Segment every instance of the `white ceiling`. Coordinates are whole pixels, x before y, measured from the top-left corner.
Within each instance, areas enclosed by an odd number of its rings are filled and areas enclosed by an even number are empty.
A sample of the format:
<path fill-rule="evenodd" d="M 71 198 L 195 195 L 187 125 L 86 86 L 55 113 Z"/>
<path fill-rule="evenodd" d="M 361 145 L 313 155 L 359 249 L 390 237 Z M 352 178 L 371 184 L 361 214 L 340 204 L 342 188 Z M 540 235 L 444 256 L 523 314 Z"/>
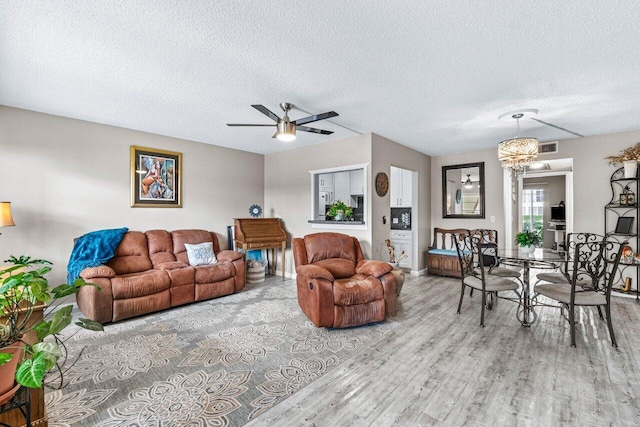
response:
<path fill-rule="evenodd" d="M 333 110 L 341 114 L 332 121 L 363 133 L 374 132 L 430 155 L 489 148 L 515 135 L 515 121 L 497 118 L 501 113 L 522 108 L 539 108 L 537 118 L 584 135 L 590 135 L 640 129 L 640 3 L 636 1 L 548 0 L 438 1 L 410 0 L 302 1 L 274 2 L 253 0 L 217 1 L 38 1 L 7 0 L 0 3 L 0 104 L 193 140 L 260 153 L 269 153 L 357 134 L 323 120 L 309 126 L 336 131 L 331 137 L 300 132 L 294 144 L 273 140 L 271 128 L 230 128 L 225 123 L 270 123 L 269 119 L 249 106 L 260 103 L 281 116 L 278 104 L 286 100 L 313 114 Z M 566 139 L 573 135 L 528 119 L 521 122 L 522 134 L 545 140 Z M 309 114 L 292 111 L 292 120 Z"/>

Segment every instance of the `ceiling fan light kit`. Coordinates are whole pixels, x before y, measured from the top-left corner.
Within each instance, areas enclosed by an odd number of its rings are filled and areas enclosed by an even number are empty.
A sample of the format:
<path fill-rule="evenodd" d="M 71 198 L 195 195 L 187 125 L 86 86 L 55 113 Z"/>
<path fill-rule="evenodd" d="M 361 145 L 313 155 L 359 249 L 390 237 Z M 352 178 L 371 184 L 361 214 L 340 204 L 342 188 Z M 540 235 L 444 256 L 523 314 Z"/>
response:
<path fill-rule="evenodd" d="M 305 124 L 338 116 L 338 113 L 332 111 L 291 121 L 288 116 L 288 112 L 295 106 L 290 103 L 281 103 L 280 106 L 285 115 L 281 118 L 262 105 L 256 104 L 251 106 L 276 122 L 276 132 L 272 137 L 285 142 L 296 140 L 296 130 L 307 132 L 328 135 L 334 133 L 330 131 L 302 126 Z M 226 124 L 229 126 L 274 126 L 266 124 Z"/>
<path fill-rule="evenodd" d="M 515 138 L 510 139 L 500 142 L 498 146 L 498 158 L 502 163 L 503 168 L 510 169 L 520 173 L 538 157 L 538 148 L 539 142 L 537 138 L 531 137 L 519 137 L 520 130 L 519 121 L 522 117 L 534 115 L 538 113 L 538 109 L 523 109 L 500 114 L 499 119 L 509 116 L 517 121 L 517 130 Z"/>

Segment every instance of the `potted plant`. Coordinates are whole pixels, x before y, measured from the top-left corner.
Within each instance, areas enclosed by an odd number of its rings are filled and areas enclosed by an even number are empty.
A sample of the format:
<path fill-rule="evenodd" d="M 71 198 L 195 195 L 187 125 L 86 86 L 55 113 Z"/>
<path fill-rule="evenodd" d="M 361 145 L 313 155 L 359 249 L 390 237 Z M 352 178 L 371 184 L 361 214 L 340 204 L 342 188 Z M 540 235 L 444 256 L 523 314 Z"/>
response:
<path fill-rule="evenodd" d="M 326 214 L 329 217 L 336 221 L 349 220 L 353 217 L 353 212 L 352 208 L 348 206 L 343 202 L 341 200 L 337 200 L 336 202 L 332 204 Z"/>
<path fill-rule="evenodd" d="M 625 174 L 625 178 L 635 178 L 637 173 L 637 164 L 640 159 L 640 141 L 633 146 L 634 147 L 629 147 L 623 150 L 619 155 L 615 156 L 611 156 L 605 157 L 609 164 L 616 164 L 621 163 L 624 167 Z"/>
<path fill-rule="evenodd" d="M 515 235 L 515 242 L 521 249 L 522 253 L 531 253 L 535 250 L 535 246 L 541 242 L 541 237 L 539 232 L 526 229 L 526 230 L 519 232 Z"/>
<path fill-rule="evenodd" d="M 45 275 L 51 270 L 50 261 L 35 259 L 25 256 L 16 257 L 12 256 L 4 261 L 12 266 L 0 271 L 0 306 L 1 310 L 0 331 L 0 379 L 8 379 L 8 389 L 0 389 L 0 396 L 8 401 L 17 390 L 18 386 L 14 384 L 13 378 L 20 385 L 32 388 L 40 388 L 47 373 L 56 369 L 61 375 L 66 355 L 64 344 L 58 335 L 72 320 L 72 305 L 63 306 L 53 303 L 46 307 L 47 311 L 41 321 L 36 320 L 35 313 L 46 304 L 52 301 L 60 301 L 76 293 L 81 286 L 92 285 L 81 279 L 76 280 L 73 284 L 63 284 L 51 289 Z M 101 323 L 81 318 L 75 324 L 86 329 L 99 331 L 103 330 Z M 37 335 L 37 342 L 32 344 L 24 341 L 31 331 Z M 61 379 L 56 386 L 61 387 Z"/>

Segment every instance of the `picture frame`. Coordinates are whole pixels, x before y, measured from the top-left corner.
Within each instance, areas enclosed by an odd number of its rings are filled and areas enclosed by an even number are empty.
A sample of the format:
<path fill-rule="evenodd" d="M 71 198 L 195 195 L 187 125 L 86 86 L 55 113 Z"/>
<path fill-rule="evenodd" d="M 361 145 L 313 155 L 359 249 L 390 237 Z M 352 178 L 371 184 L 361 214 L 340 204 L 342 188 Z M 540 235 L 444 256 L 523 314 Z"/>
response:
<path fill-rule="evenodd" d="M 633 225 L 634 217 L 618 217 L 617 223 L 616 225 L 615 232 L 613 233 L 618 234 L 627 235 L 631 234 L 632 227 Z"/>
<path fill-rule="evenodd" d="M 130 153 L 131 195 L 131 207 L 171 207 L 178 208 L 182 207 L 181 195 L 182 191 L 182 153 L 136 146 L 131 146 Z"/>

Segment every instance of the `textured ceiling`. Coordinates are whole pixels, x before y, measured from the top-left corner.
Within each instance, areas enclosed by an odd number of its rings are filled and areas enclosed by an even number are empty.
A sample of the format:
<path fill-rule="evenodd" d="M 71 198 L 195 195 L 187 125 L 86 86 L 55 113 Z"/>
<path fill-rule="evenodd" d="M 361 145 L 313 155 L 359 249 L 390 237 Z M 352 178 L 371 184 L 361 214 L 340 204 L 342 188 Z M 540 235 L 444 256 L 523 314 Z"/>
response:
<path fill-rule="evenodd" d="M 522 108 L 539 108 L 537 118 L 583 135 L 590 135 L 640 129 L 640 2 L 579 0 L 407 1 L 366 0 L 306 2 L 230 1 L 33 1 L 9 0 L 0 2 L 0 104 L 177 137 L 259 153 L 268 153 L 356 134 L 324 120 L 312 126 L 335 131 L 330 137 L 300 132 L 295 142 L 289 144 L 272 139 L 272 128 L 230 128 L 225 123 L 270 123 L 269 119 L 249 106 L 260 103 L 280 115 L 279 102 L 289 102 L 313 114 L 333 110 L 341 114 L 332 121 L 361 133 L 373 132 L 430 155 L 487 148 L 515 135 L 515 121 L 497 119 L 501 113 Z M 545 140 L 565 139 L 573 135 L 529 119 L 521 122 L 522 134 Z M 308 115 L 300 111 L 291 112 L 292 120 Z"/>

